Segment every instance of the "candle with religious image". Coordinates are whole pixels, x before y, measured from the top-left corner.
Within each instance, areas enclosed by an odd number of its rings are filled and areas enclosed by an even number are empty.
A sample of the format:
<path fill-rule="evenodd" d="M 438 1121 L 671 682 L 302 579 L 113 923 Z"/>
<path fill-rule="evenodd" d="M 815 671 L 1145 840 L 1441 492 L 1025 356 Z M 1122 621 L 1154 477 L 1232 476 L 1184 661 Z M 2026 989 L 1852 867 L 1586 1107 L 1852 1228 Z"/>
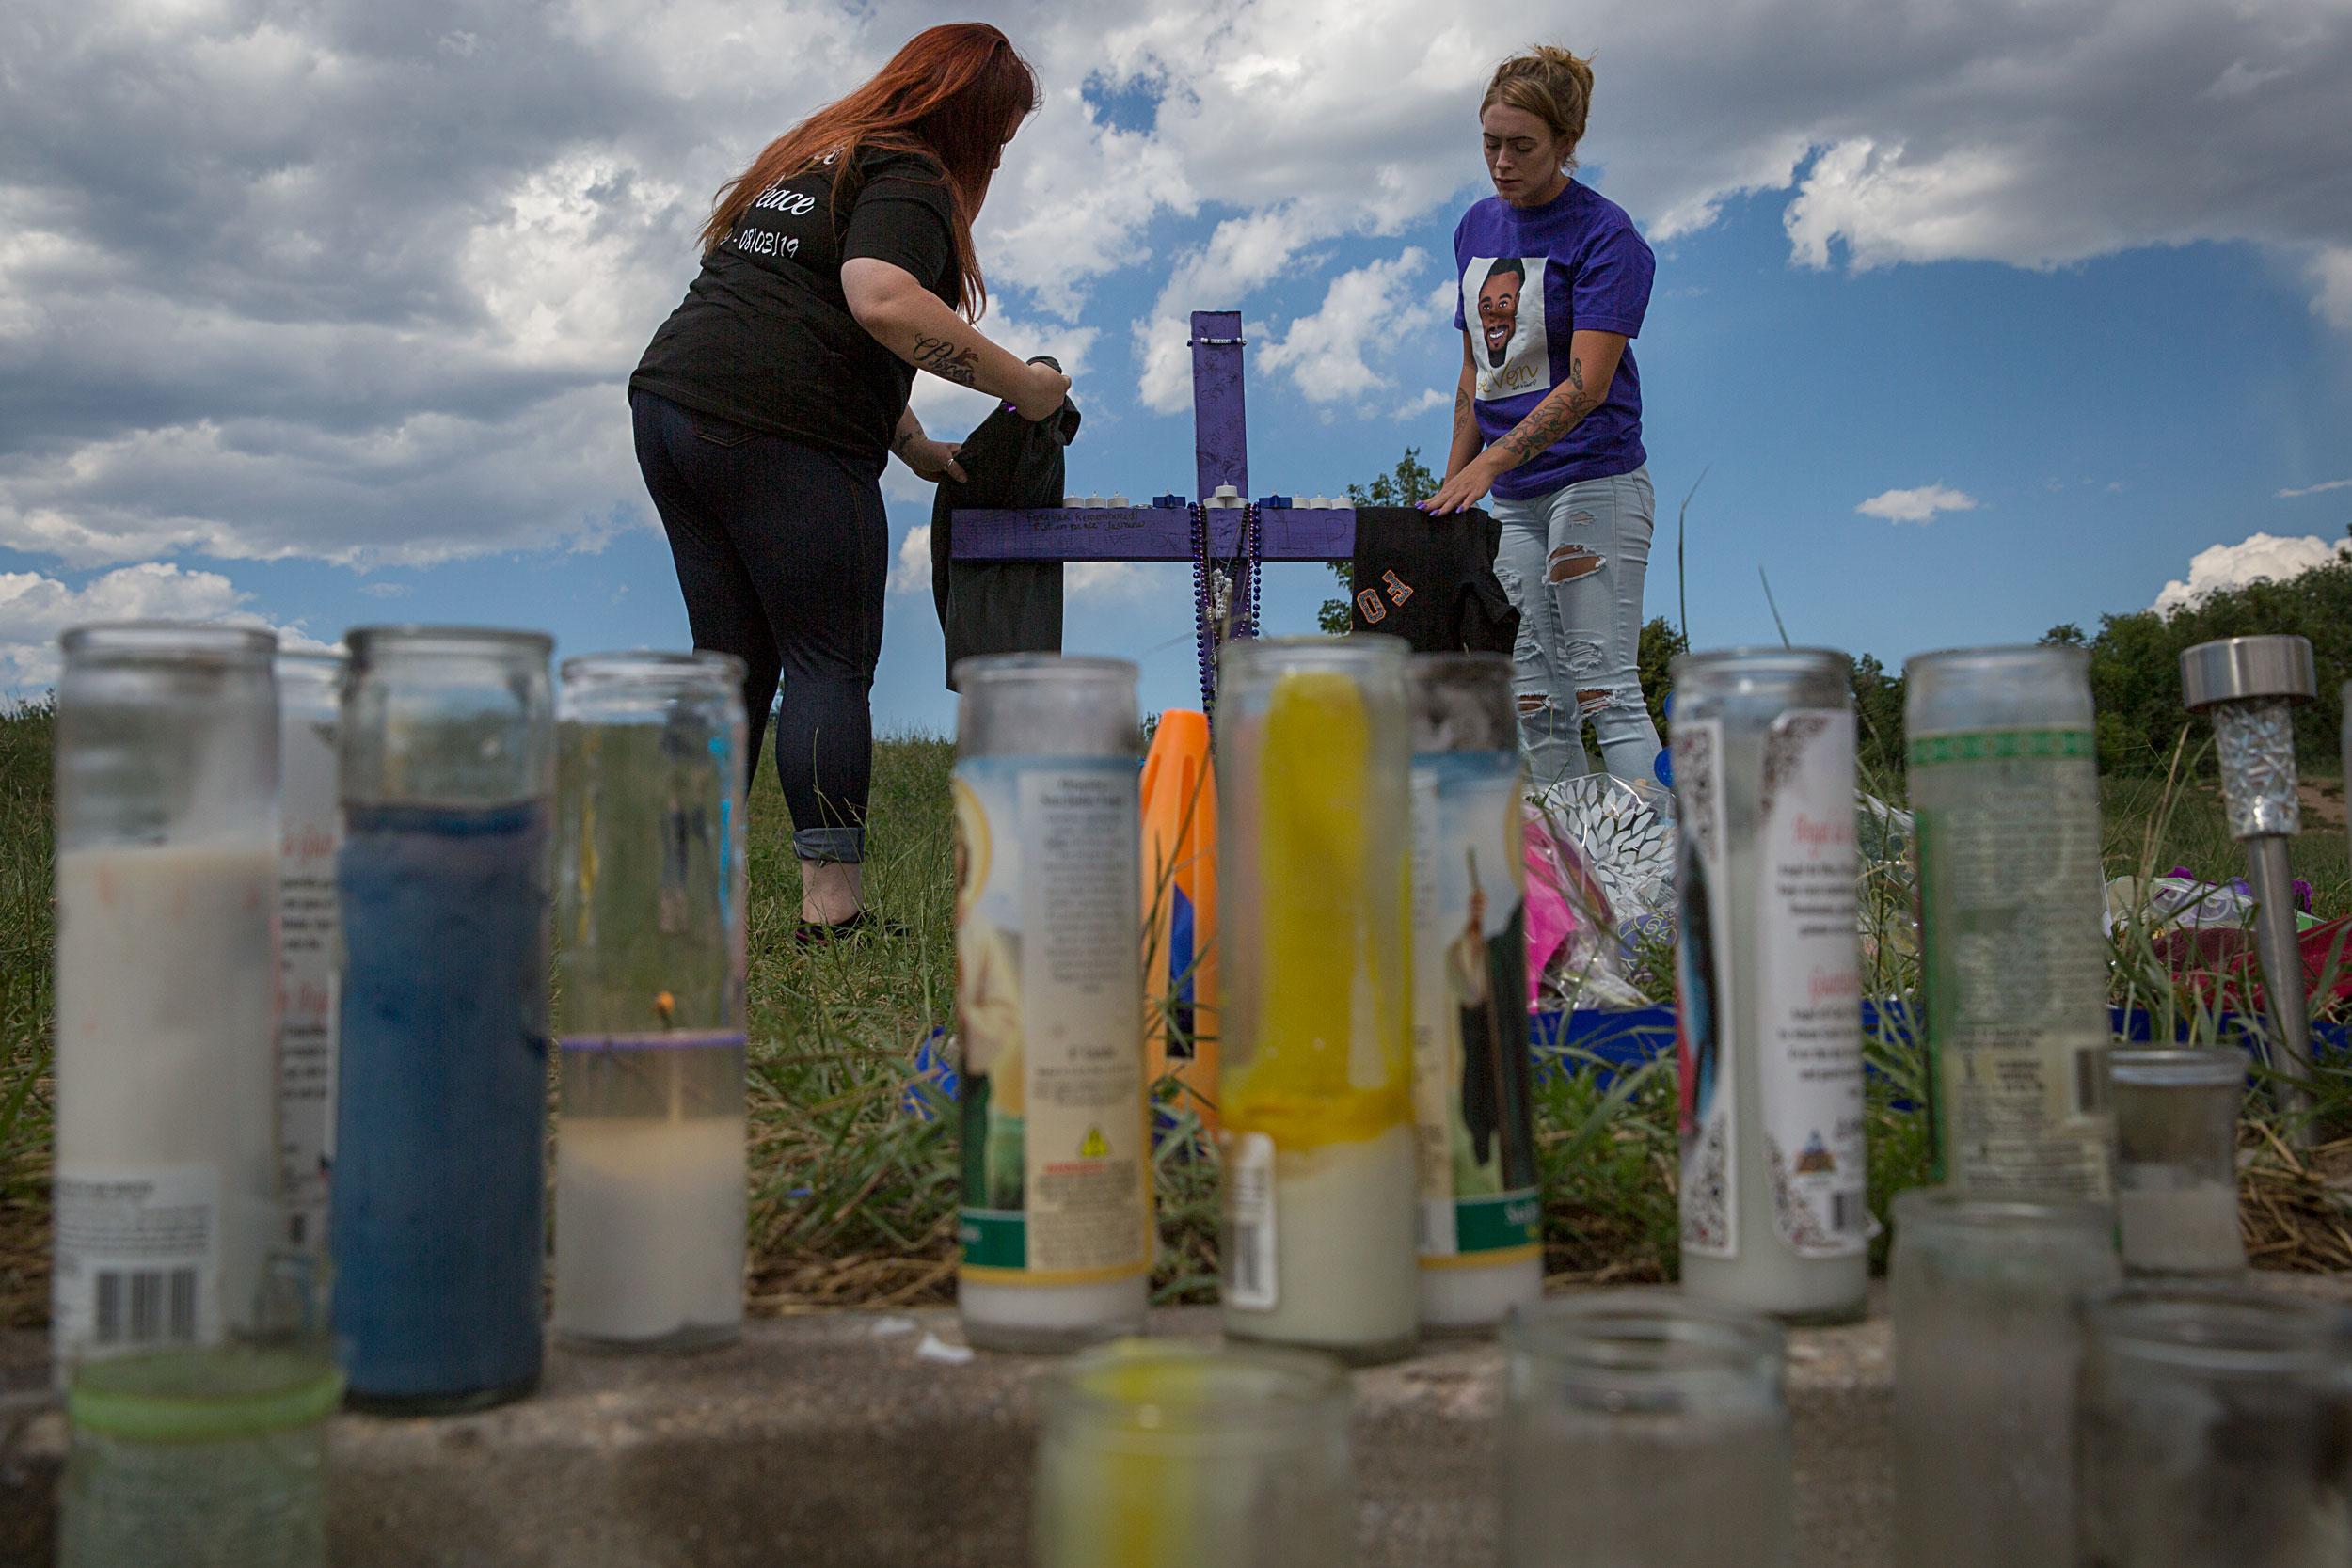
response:
<path fill-rule="evenodd" d="M 1686 654 L 1674 662 L 1673 769 L 1679 821 L 1677 986 L 1681 1138 L 1681 1280 L 1690 1295 L 1799 1322 L 1847 1320 L 1862 1312 L 1867 1275 L 1867 1186 L 1856 895 L 1855 724 L 1844 656 L 1828 650 L 1773 649 Z"/>
<path fill-rule="evenodd" d="M 1011 654 L 959 660 L 958 762 L 955 768 L 957 1006 L 962 1143 L 959 1304 L 967 1338 L 986 1348 L 1057 1351 L 1142 1327 L 1153 1249 L 1143 1009 L 1136 666 L 1119 659 Z"/>
<path fill-rule="evenodd" d="M 1488 1327 L 1542 1293 L 1540 1203 L 1534 1155 L 1523 905 L 1524 780 L 1518 750 L 1510 660 L 1494 654 L 1428 654 L 1411 660 L 1414 1090 L 1419 1148 L 1421 1321 L 1426 1328 Z"/>
<path fill-rule="evenodd" d="M 1309 1346 L 1362 1362 L 1402 1354 L 1416 1338 L 1419 1300 L 1415 1220 L 1418 1186 L 1411 1058 L 1409 878 L 1411 850 L 1406 643 L 1391 637 L 1239 641 L 1223 649 L 1217 718 L 1226 1004 L 1223 1015 L 1224 1323 L 1228 1336 Z"/>

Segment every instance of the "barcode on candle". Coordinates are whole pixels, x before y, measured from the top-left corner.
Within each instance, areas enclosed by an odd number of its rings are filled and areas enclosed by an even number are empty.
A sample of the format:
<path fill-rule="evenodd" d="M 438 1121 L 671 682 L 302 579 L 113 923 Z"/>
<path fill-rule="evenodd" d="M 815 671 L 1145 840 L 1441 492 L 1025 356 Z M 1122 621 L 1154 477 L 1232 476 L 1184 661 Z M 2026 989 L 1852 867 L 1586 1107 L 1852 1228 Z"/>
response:
<path fill-rule="evenodd" d="M 1272 1138 L 1261 1132 L 1239 1133 L 1231 1144 L 1224 1189 L 1226 1197 L 1223 1243 L 1225 1305 L 1240 1309 L 1271 1310 L 1277 1306 L 1278 1296 L 1274 1178 L 1275 1149 Z"/>
<path fill-rule="evenodd" d="M 52 1319 L 60 1350 L 116 1350 L 216 1342 L 221 1330 L 217 1273 L 221 1249 L 219 1177 L 208 1167 L 161 1167 L 97 1172 L 87 1169 L 60 1173 L 53 1187 L 55 1255 Z"/>
<path fill-rule="evenodd" d="M 93 1339 L 102 1347 L 142 1346 L 167 1342 L 192 1343 L 197 1336 L 198 1273 L 193 1268 L 167 1270 L 103 1271 L 95 1275 Z"/>
<path fill-rule="evenodd" d="M 1830 1229 L 1839 1235 L 1865 1231 L 1864 1218 L 1866 1212 L 1861 1193 L 1850 1191 L 1836 1191 L 1830 1194 Z"/>
<path fill-rule="evenodd" d="M 2082 1047 L 2074 1053 L 2076 1104 L 2077 1114 L 2092 1114 L 2104 1111 L 2107 1101 L 2106 1088 L 2108 1077 L 2106 1051 L 2103 1047 Z"/>

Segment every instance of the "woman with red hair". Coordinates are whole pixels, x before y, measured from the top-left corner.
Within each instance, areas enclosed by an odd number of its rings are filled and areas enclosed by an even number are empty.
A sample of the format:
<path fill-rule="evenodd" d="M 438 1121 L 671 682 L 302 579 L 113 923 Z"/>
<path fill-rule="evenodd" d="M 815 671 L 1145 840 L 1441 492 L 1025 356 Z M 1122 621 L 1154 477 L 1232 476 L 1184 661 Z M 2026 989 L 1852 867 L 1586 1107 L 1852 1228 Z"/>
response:
<path fill-rule="evenodd" d="M 754 778 L 772 700 L 776 762 L 803 874 L 801 941 L 828 941 L 865 920 L 860 873 L 871 763 L 870 688 L 882 641 L 889 537 L 879 476 L 893 451 L 925 480 L 961 476 L 954 447 L 929 439 L 908 403 L 916 369 L 999 397 L 1034 420 L 1059 409 L 1070 381 L 1049 366 L 1025 364 L 975 329 L 987 297 L 970 232 L 1004 148 L 1037 103 L 1035 76 L 1000 30 L 981 23 L 930 27 L 909 41 L 870 81 L 792 127 L 720 190 L 703 232 L 703 265 L 682 303 L 656 334 L 629 383 L 638 460 L 671 546 L 696 646 L 742 658 L 751 736 L 745 780 Z"/>

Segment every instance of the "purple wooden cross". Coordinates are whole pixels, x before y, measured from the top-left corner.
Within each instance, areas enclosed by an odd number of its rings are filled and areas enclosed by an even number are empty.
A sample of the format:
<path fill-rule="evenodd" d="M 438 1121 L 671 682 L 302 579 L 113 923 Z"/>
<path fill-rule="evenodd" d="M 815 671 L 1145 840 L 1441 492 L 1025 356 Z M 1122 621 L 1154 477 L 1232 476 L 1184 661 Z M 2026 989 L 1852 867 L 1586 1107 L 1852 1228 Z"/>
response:
<path fill-rule="evenodd" d="M 955 510 L 950 555 L 957 561 L 1192 562 L 1202 569 L 1196 574 L 1195 614 L 1200 636 L 1203 707 L 1214 702 L 1214 646 L 1228 630 L 1212 623 L 1208 561 L 1232 562 L 1246 554 L 1255 522 L 1255 560 L 1348 562 L 1355 554 L 1356 519 L 1353 509 L 1204 504 L 1227 484 L 1246 503 L 1249 495 L 1240 312 L 1195 311 L 1191 320 L 1198 498 L 1162 497 L 1153 506 Z M 1240 600 L 1232 612 L 1231 635 L 1255 635 L 1254 589 L 1246 581 L 1232 586 Z"/>
<path fill-rule="evenodd" d="M 953 513 L 952 557 L 963 561 L 1024 560 L 1178 562 L 1192 560 L 1187 499 L 1176 497 L 1177 505 L 1121 508 L 960 509 Z M 1241 319 L 1238 311 L 1195 311 L 1191 316 L 1198 500 L 1213 497 L 1220 484 L 1232 484 L 1236 497 L 1248 498 Z M 1348 561 L 1354 554 L 1355 517 L 1352 509 L 1259 508 L 1262 557 L 1273 561 Z M 1210 508 L 1204 513 L 1210 554 L 1229 558 L 1239 552 L 1244 518 L 1243 508 Z"/>

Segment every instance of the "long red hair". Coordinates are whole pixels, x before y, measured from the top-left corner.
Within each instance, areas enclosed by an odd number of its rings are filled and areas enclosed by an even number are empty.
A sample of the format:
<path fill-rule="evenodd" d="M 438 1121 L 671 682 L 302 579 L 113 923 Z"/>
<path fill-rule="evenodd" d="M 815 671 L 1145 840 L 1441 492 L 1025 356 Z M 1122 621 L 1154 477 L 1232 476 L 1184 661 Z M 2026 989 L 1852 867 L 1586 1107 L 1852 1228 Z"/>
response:
<path fill-rule="evenodd" d="M 975 321 L 986 310 L 986 290 L 971 240 L 971 225 L 984 199 L 1002 148 L 1039 101 L 1035 74 L 999 28 L 980 22 L 932 26 L 909 40 L 875 76 L 850 93 L 822 107 L 770 143 L 743 172 L 721 187 L 701 235 L 706 251 L 726 241 L 738 221 L 763 192 L 831 153 L 845 169 L 861 149 L 875 148 L 925 154 L 942 165 L 951 200 L 953 243 L 962 312 Z M 838 202 L 842 182 L 835 181 L 833 194 Z"/>

